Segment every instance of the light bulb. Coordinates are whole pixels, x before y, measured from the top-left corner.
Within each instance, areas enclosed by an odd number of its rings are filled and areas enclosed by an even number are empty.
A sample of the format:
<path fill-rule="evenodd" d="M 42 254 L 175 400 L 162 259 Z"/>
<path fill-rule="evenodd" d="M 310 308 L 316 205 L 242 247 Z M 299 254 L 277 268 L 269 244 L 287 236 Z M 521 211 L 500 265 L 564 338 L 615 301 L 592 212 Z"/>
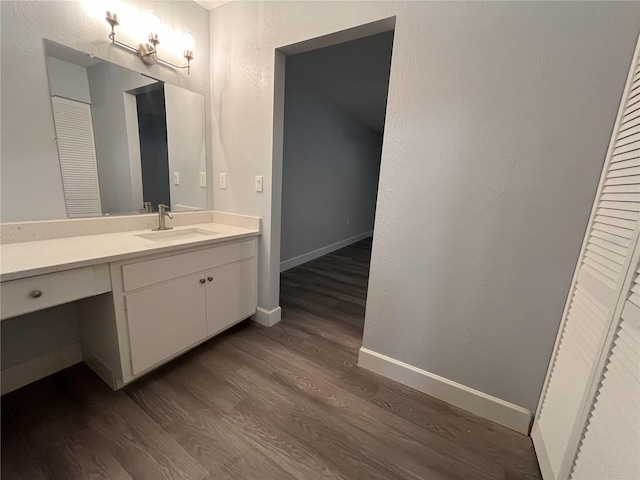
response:
<path fill-rule="evenodd" d="M 142 12 L 143 25 L 148 34 L 149 41 L 153 42 L 154 41 L 158 42 L 161 25 L 161 21 L 157 14 L 150 10 Z"/>
<path fill-rule="evenodd" d="M 194 50 L 195 40 L 193 36 L 190 31 L 186 31 L 183 33 L 182 40 L 183 50 L 187 50 L 192 51 Z"/>
<path fill-rule="evenodd" d="M 195 41 L 193 35 L 189 31 L 185 31 L 182 38 L 183 50 L 183 56 L 190 61 L 194 58 L 194 49 Z"/>

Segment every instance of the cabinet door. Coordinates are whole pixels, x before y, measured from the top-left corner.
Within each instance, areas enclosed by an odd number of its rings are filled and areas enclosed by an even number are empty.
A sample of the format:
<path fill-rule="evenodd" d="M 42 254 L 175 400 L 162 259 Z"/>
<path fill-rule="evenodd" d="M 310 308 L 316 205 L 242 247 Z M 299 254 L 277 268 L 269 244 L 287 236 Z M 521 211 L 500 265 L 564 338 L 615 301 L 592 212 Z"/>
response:
<path fill-rule="evenodd" d="M 135 375 L 155 365 L 189 347 L 206 337 L 205 306 L 205 285 L 199 281 L 205 278 L 203 274 L 188 277 L 130 294 L 125 297 L 130 341 L 133 374 Z"/>
<path fill-rule="evenodd" d="M 243 262 L 227 265 L 212 271 L 207 274 L 206 306 L 207 310 L 207 335 L 210 336 L 219 332 L 233 324 L 250 316 L 255 313 L 257 302 L 257 287 L 256 264 L 255 258 Z"/>

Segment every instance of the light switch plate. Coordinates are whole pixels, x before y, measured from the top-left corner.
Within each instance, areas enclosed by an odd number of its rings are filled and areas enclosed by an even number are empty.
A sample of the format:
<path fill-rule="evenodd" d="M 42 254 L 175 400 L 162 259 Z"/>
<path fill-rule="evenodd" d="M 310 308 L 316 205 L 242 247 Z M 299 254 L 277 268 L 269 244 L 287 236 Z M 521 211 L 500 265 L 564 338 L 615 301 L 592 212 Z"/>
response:
<path fill-rule="evenodd" d="M 226 189 L 227 187 L 227 174 L 225 173 L 219 173 L 219 188 L 222 189 Z"/>
<path fill-rule="evenodd" d="M 256 176 L 255 179 L 255 188 L 256 192 L 262 192 L 263 190 L 263 177 L 261 176 Z"/>
<path fill-rule="evenodd" d="M 199 177 L 199 183 L 200 187 L 206 188 L 207 186 L 206 172 L 200 172 Z"/>
<path fill-rule="evenodd" d="M 173 177 L 174 181 L 174 185 L 180 185 L 180 173 L 178 172 L 174 172 Z"/>

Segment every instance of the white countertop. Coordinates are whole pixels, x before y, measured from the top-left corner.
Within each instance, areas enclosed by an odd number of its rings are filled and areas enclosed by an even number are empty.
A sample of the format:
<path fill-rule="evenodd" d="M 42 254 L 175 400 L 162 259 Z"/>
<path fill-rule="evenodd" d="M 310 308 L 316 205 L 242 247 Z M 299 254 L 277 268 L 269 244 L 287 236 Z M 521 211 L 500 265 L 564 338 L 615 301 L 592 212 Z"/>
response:
<path fill-rule="evenodd" d="M 171 232 L 177 232 L 184 230 L 196 229 L 215 233 L 197 238 L 184 238 L 163 242 L 142 238 L 137 235 L 153 233 L 149 229 L 88 235 L 6 244 L 0 246 L 0 282 L 110 262 L 146 255 L 169 252 L 190 247 L 209 245 L 256 236 L 260 234 L 259 228 L 246 228 L 219 223 L 203 223 L 175 227 Z"/>

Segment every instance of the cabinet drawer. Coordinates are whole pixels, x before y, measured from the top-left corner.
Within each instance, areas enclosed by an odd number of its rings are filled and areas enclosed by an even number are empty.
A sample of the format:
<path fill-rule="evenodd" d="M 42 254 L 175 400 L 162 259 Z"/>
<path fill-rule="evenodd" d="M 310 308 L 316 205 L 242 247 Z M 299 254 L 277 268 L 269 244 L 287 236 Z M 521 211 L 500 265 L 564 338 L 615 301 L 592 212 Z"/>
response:
<path fill-rule="evenodd" d="M 75 269 L 16 280 L 4 282 L 0 286 L 2 298 L 2 302 L 0 310 L 2 319 L 13 317 L 107 292 L 111 290 L 111 285 L 108 264 Z"/>
<path fill-rule="evenodd" d="M 125 291 L 130 291 L 213 268 L 252 257 L 256 255 L 256 243 L 255 238 L 247 241 L 213 247 L 188 253 L 178 254 L 131 264 L 123 265 L 122 270 L 123 285 Z"/>

